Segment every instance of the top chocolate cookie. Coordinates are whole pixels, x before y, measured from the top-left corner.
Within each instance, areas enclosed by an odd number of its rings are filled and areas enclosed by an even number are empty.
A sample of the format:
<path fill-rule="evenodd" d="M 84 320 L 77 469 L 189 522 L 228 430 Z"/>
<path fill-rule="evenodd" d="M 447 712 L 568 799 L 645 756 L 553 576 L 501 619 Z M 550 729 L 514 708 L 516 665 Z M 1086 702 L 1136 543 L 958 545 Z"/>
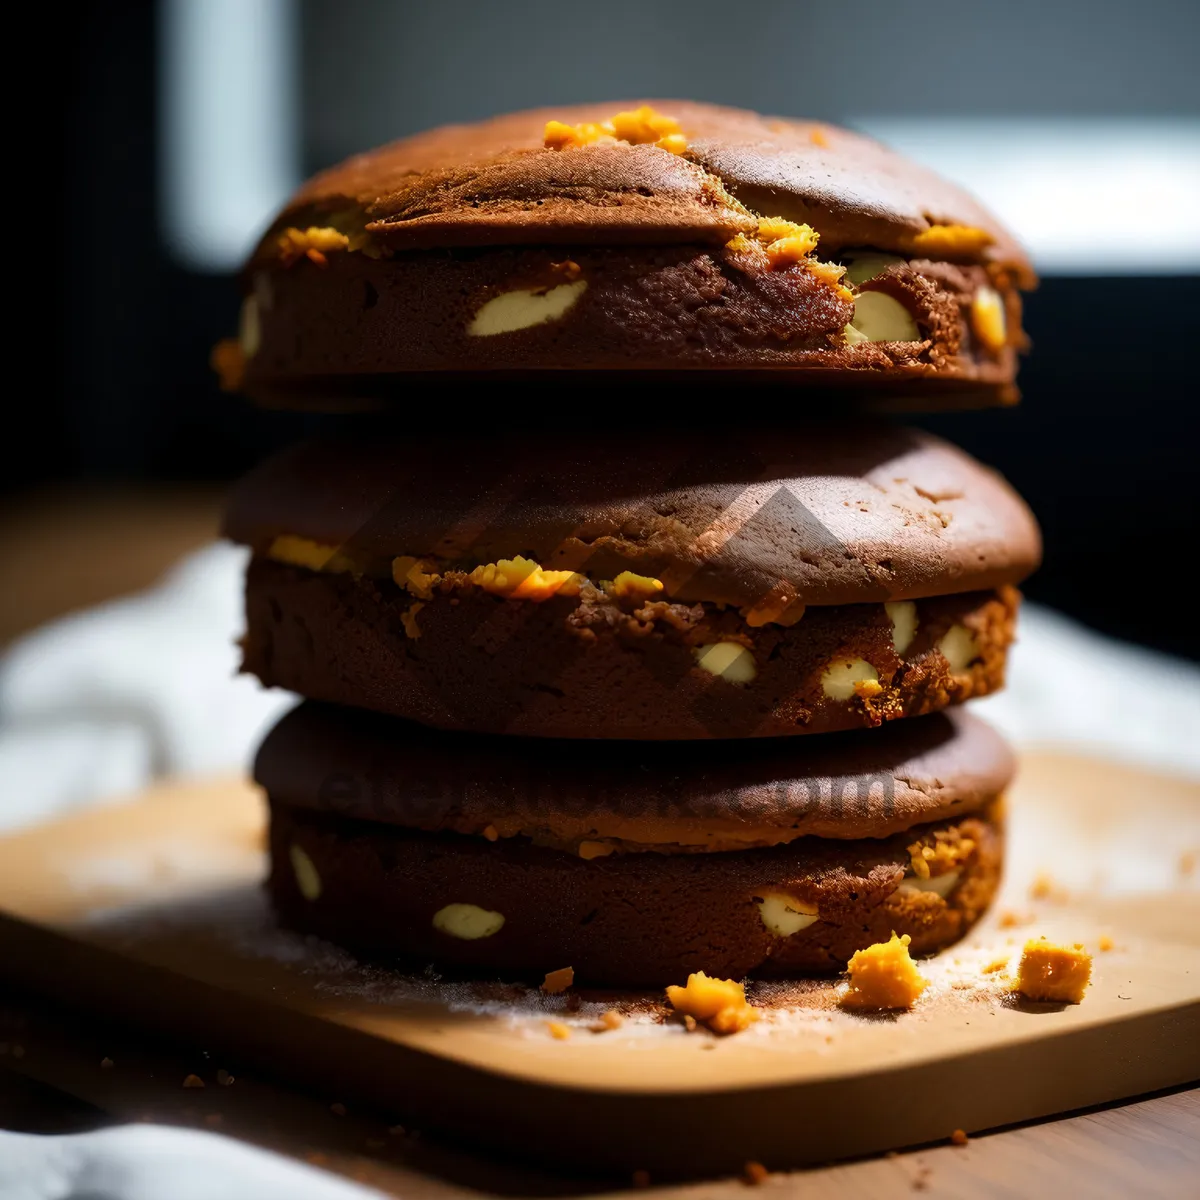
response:
<path fill-rule="evenodd" d="M 320 406 L 403 397 L 419 373 L 525 375 L 582 371 L 658 377 L 667 372 L 719 375 L 854 389 L 875 399 L 918 406 L 1011 401 L 1021 334 L 1018 289 L 1035 283 L 1031 266 L 1011 236 L 965 192 L 867 138 L 835 127 L 680 101 L 655 101 L 536 110 L 424 133 L 351 159 L 313 178 L 288 204 L 250 258 L 240 340 L 220 346 L 216 362 L 227 382 L 267 402 Z"/>

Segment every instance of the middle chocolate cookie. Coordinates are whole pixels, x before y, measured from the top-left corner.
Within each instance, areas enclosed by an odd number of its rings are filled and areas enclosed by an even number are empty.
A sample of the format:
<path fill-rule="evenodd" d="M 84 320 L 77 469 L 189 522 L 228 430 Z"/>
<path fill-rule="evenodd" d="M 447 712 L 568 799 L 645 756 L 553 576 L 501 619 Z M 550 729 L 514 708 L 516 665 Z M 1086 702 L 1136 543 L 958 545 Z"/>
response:
<path fill-rule="evenodd" d="M 1014 586 L 1038 564 L 1038 529 L 1026 506 L 1001 478 L 946 442 L 886 425 L 812 426 L 781 433 L 682 434 L 668 439 L 610 435 L 410 441 L 375 429 L 357 438 L 306 442 L 267 461 L 238 485 L 226 521 L 226 534 L 254 550 L 248 577 L 245 670 L 302 695 L 402 716 L 441 728 L 568 738 L 685 739 L 773 736 L 847 729 L 930 712 L 1000 687 L 1019 598 Z"/>

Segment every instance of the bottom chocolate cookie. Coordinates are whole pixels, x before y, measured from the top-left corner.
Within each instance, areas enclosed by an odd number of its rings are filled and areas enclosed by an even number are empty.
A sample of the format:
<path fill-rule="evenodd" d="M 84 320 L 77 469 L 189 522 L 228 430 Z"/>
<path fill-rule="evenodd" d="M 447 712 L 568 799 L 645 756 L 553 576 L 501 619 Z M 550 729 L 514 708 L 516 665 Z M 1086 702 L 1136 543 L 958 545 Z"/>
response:
<path fill-rule="evenodd" d="M 930 953 L 960 938 L 985 911 L 998 885 L 1004 849 L 998 805 L 959 819 L 923 825 L 884 839 L 844 841 L 805 836 L 786 845 L 742 851 L 684 855 L 618 854 L 590 861 L 519 838 L 490 841 L 456 833 L 429 833 L 272 804 L 270 893 L 283 922 L 374 957 L 537 981 L 547 972 L 571 965 L 578 984 L 617 987 L 662 987 L 699 970 L 722 977 L 781 976 L 843 969 L 853 952 L 895 934 L 909 934 L 913 953 Z"/>

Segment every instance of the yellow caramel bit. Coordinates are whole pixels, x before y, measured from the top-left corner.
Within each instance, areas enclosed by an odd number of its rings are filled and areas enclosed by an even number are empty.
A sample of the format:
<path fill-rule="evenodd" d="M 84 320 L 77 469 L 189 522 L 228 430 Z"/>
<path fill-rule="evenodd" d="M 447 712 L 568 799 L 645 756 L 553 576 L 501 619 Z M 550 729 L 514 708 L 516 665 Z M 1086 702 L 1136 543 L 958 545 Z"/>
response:
<path fill-rule="evenodd" d="M 1081 943 L 1069 947 L 1052 943 L 1043 938 L 1026 941 L 1018 969 L 1017 992 L 1028 999 L 1038 1001 L 1080 1003 L 1090 982 L 1092 958 Z"/>
<path fill-rule="evenodd" d="M 659 579 L 642 575 L 627 570 L 619 573 L 604 589 L 608 595 L 621 599 L 646 600 L 657 596 L 664 591 L 664 584 Z"/>
<path fill-rule="evenodd" d="M 848 268 L 841 264 L 822 261 L 810 258 L 806 263 L 807 270 L 822 282 L 835 290 L 841 299 L 850 301 L 854 299 L 855 293 L 842 282 Z"/>
<path fill-rule="evenodd" d="M 267 557 L 279 562 L 312 570 L 337 573 L 361 573 L 358 566 L 351 557 L 345 554 L 337 547 L 289 534 L 276 536 L 267 551 Z"/>
<path fill-rule="evenodd" d="M 883 686 L 876 680 L 865 679 L 854 682 L 853 686 L 855 695 L 861 699 L 867 700 L 872 699 L 877 696 L 883 691 Z"/>
<path fill-rule="evenodd" d="M 993 288 L 985 286 L 979 288 L 972 299 L 971 308 L 971 325 L 976 336 L 985 347 L 994 352 L 1000 351 L 1007 343 L 1007 326 L 1004 302 L 1000 294 Z"/>
<path fill-rule="evenodd" d="M 432 562 L 410 556 L 402 556 L 394 559 L 392 563 L 392 576 L 395 583 L 423 601 L 427 601 L 433 598 L 432 588 L 440 581 L 441 576 L 431 571 Z"/>
<path fill-rule="evenodd" d="M 909 952 L 910 936 L 899 937 L 893 933 L 889 941 L 875 944 L 855 953 L 847 965 L 851 985 L 840 1001 L 842 1007 L 859 1010 L 910 1009 L 928 985 L 928 981 L 918 972 Z"/>
<path fill-rule="evenodd" d="M 908 247 L 912 252 L 934 259 L 944 258 L 977 257 L 984 249 L 995 241 L 993 235 L 976 227 L 954 224 L 933 224 L 929 228 L 914 236 L 908 241 Z"/>
<path fill-rule="evenodd" d="M 235 392 L 240 390 L 243 382 L 246 362 L 246 356 L 239 339 L 233 338 L 225 338 L 217 342 L 211 351 L 209 361 L 210 367 L 217 376 L 220 390 L 226 392 Z"/>
<path fill-rule="evenodd" d="M 637 109 L 617 113 L 610 120 L 597 123 L 589 122 L 571 125 L 553 119 L 546 123 L 543 142 L 547 149 L 564 150 L 592 144 L 620 141 L 632 144 L 651 144 L 675 154 L 682 154 L 687 148 L 687 140 L 675 118 L 657 112 L 650 106 L 644 105 Z"/>
<path fill-rule="evenodd" d="M 809 243 L 808 250 L 814 249 L 820 237 L 810 225 L 793 222 L 779 217 L 765 217 L 759 219 L 756 236 L 760 242 L 767 244 L 784 239 L 795 238 Z"/>
<path fill-rule="evenodd" d="M 557 595 L 577 595 L 584 578 L 575 572 L 567 570 L 545 570 L 536 562 L 518 556 L 510 560 L 506 559 L 476 567 L 469 575 L 470 581 L 491 594 L 516 599 L 543 601 Z"/>
<path fill-rule="evenodd" d="M 407 637 L 413 640 L 419 639 L 421 635 L 417 620 L 418 615 L 425 606 L 423 601 L 415 601 L 401 615 L 401 622 Z"/>
<path fill-rule="evenodd" d="M 327 253 L 350 249 L 350 237 L 331 226 L 310 226 L 304 230 L 289 226 L 278 239 L 281 260 L 285 266 L 290 266 L 304 256 L 318 265 L 325 265 Z"/>
<path fill-rule="evenodd" d="M 669 985 L 666 990 L 668 1001 L 682 1015 L 704 1023 L 715 1033 L 726 1034 L 743 1031 L 760 1018 L 762 1012 L 746 1001 L 744 985 L 740 982 L 709 977 L 703 971 L 689 974 L 686 986 Z"/>
<path fill-rule="evenodd" d="M 774 268 L 781 268 L 804 261 L 815 245 L 814 241 L 806 237 L 795 236 L 780 238 L 766 244 L 766 250 L 769 263 Z"/>
<path fill-rule="evenodd" d="M 569 1026 L 562 1022 L 551 1020 L 546 1023 L 550 1036 L 556 1040 L 568 1040 L 571 1036 L 571 1030 Z"/>
<path fill-rule="evenodd" d="M 937 830 L 932 842 L 918 841 L 908 846 L 913 874 L 922 880 L 959 868 L 965 859 L 974 851 L 976 844 L 974 839 L 963 836 L 956 830 Z"/>
<path fill-rule="evenodd" d="M 743 233 L 738 233 L 725 244 L 725 248 L 729 251 L 736 254 L 751 254 L 761 252 L 761 245 Z"/>

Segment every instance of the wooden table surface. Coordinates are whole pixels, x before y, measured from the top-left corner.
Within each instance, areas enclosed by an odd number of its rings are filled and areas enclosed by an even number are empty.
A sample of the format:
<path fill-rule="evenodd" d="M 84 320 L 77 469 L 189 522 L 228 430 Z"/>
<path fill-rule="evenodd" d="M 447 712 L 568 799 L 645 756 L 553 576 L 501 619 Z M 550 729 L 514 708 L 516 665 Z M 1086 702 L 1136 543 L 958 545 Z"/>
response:
<path fill-rule="evenodd" d="M 387 1113 L 351 1111 L 338 1116 L 329 1098 L 309 1095 L 242 1071 L 236 1063 L 218 1063 L 202 1049 L 151 1042 L 114 1027 L 81 1020 L 77 1014 L 47 1009 L 43 1001 L 12 995 L 0 1003 L 0 1126 L 29 1132 L 64 1133 L 135 1120 L 207 1129 L 281 1151 L 410 1200 L 495 1196 L 524 1197 L 608 1195 L 627 1189 L 627 1182 L 586 1177 L 586 1163 L 574 1179 L 486 1157 L 415 1131 L 391 1132 Z M 973 1137 L 966 1146 L 932 1145 L 882 1157 L 769 1176 L 766 1188 L 807 1197 L 890 1197 L 916 1191 L 931 1197 L 1193 1197 L 1200 1179 L 1200 1089 L 1195 1086 Z M 726 1179 L 684 1184 L 650 1185 L 650 1194 L 673 1200 L 729 1200 L 744 1193 L 742 1181 Z M 204 1090 L 182 1088 L 182 1079 L 194 1071 L 209 1080 Z M 215 1083 L 218 1068 L 232 1072 L 235 1082 L 223 1087 Z"/>

